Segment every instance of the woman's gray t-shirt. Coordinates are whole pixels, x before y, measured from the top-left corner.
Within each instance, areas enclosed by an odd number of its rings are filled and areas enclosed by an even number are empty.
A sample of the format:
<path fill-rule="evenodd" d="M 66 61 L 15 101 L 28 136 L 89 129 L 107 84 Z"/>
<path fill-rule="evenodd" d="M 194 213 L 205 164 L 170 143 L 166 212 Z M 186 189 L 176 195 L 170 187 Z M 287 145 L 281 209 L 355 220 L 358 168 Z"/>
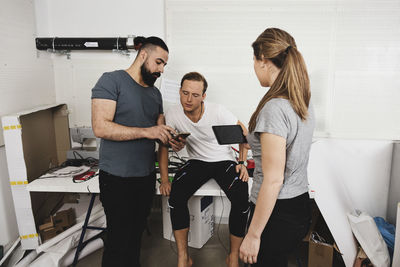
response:
<path fill-rule="evenodd" d="M 268 133 L 280 136 L 286 139 L 286 160 L 283 185 L 277 199 L 286 199 L 295 197 L 308 191 L 307 168 L 315 123 L 313 107 L 310 102 L 308 116 L 306 120 L 302 121 L 293 108 L 287 99 L 279 98 L 273 98 L 266 103 L 260 112 L 257 118 L 255 130 L 248 135 L 247 139 L 251 147 L 255 164 L 253 182 L 250 199 L 255 204 L 263 179 L 261 159 L 261 154 L 260 133 Z"/>

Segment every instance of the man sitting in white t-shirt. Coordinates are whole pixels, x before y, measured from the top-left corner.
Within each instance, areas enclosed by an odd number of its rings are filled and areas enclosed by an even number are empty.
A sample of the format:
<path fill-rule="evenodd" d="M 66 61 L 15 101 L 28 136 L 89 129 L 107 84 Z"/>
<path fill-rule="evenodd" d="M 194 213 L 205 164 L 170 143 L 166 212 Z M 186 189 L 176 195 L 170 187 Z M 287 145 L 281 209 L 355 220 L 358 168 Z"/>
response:
<path fill-rule="evenodd" d="M 176 173 L 172 185 L 168 179 L 168 148 L 163 146 L 160 150 L 160 166 L 161 178 L 160 193 L 166 196 L 170 195 L 169 202 L 171 220 L 178 251 L 178 267 L 189 267 L 194 263 L 189 256 L 187 244 L 190 219 L 187 202 L 192 195 L 205 183 L 213 177 L 231 202 L 231 209 L 229 217 L 230 243 L 230 253 L 226 260 L 228 267 L 239 267 L 239 248 L 244 236 L 249 208 L 248 197 L 248 175 L 247 170 L 243 163 L 246 159 L 247 150 L 243 145 L 239 145 L 239 160 L 237 164 L 232 150 L 229 145 L 219 145 L 212 130 L 212 125 L 223 125 L 240 124 L 243 130 L 247 131 L 241 122 L 229 111 L 221 105 L 205 102 L 207 82 L 203 76 L 195 71 L 185 74 L 181 81 L 180 96 L 181 105 L 172 106 L 165 114 L 166 123 L 178 132 L 187 132 L 191 134 L 185 139 L 179 137 L 179 141 L 171 140 L 170 145 L 175 152 L 181 150 L 185 145 L 189 156 L 189 161 Z"/>

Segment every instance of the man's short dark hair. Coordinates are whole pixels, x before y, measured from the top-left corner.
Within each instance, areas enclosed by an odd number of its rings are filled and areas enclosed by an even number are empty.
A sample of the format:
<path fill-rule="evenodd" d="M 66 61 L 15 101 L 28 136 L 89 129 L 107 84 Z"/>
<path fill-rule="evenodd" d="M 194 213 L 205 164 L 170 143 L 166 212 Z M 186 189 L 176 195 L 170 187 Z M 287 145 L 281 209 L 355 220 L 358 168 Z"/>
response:
<path fill-rule="evenodd" d="M 208 86 L 206 79 L 205 80 L 204 76 L 197 72 L 189 72 L 182 77 L 181 82 L 181 88 L 185 80 L 195 81 L 199 81 L 203 82 L 203 95 L 206 91 Z"/>
<path fill-rule="evenodd" d="M 169 50 L 166 44 L 161 38 L 153 36 L 149 37 L 148 37 L 139 36 L 134 38 L 134 44 L 135 48 L 139 51 L 146 47 L 157 46 L 163 49 L 168 52 L 169 52 Z"/>

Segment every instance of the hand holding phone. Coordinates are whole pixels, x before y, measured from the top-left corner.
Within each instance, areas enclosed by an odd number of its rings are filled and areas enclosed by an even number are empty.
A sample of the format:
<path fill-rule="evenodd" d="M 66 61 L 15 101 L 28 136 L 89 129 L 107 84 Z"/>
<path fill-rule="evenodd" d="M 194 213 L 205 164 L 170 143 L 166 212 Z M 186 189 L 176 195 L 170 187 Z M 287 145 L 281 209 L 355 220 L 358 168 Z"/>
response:
<path fill-rule="evenodd" d="M 174 151 L 176 152 L 180 151 L 184 147 L 186 143 L 186 138 L 191 134 L 187 132 L 183 132 L 175 135 L 173 137 L 169 142 L 169 144 Z"/>
<path fill-rule="evenodd" d="M 188 132 L 181 132 L 183 133 L 178 133 L 178 134 L 173 136 L 173 139 L 179 141 L 180 141 L 179 138 L 185 139 L 191 134 Z"/>

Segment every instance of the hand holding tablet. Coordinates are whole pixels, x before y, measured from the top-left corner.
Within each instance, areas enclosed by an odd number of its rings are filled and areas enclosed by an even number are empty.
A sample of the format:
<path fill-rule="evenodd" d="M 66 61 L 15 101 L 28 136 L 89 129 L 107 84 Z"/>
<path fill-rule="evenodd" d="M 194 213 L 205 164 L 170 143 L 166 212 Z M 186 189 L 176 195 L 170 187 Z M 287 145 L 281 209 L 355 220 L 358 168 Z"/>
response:
<path fill-rule="evenodd" d="M 222 145 L 247 143 L 246 137 L 243 135 L 243 131 L 241 126 L 239 125 L 215 125 L 217 126 L 212 126 L 212 128 L 219 144 Z"/>

